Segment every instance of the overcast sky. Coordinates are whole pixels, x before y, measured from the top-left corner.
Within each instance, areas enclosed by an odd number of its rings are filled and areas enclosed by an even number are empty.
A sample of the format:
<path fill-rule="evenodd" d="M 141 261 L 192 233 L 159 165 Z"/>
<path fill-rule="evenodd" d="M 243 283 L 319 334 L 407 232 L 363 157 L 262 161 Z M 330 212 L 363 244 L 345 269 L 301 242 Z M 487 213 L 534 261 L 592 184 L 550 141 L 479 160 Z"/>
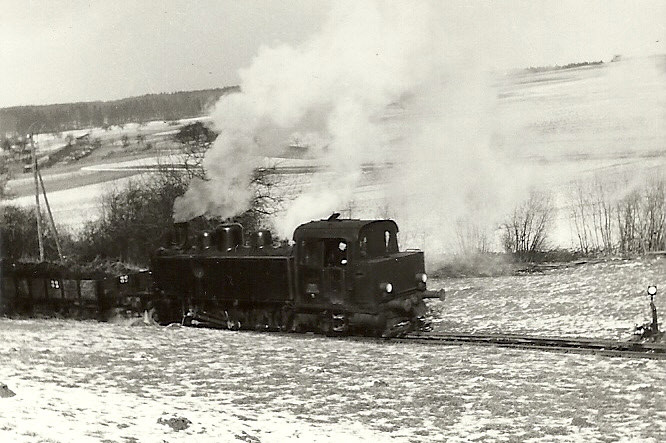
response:
<path fill-rule="evenodd" d="M 0 107 L 17 105 L 112 99 L 149 93 L 208 88 L 239 84 L 238 69 L 249 66 L 261 45 L 273 46 L 282 43 L 298 46 L 315 34 L 327 17 L 332 2 L 324 0 L 128 0 L 0 0 Z M 641 55 L 666 52 L 666 0 L 627 1 L 513 1 L 458 2 L 455 9 L 450 1 L 435 1 L 434 8 L 456 10 L 442 22 L 442 27 L 454 33 L 466 28 L 471 20 L 481 27 L 496 56 L 492 63 L 495 68 L 521 67 L 610 59 L 614 54 Z M 349 36 L 349 44 L 354 45 L 354 36 Z"/>

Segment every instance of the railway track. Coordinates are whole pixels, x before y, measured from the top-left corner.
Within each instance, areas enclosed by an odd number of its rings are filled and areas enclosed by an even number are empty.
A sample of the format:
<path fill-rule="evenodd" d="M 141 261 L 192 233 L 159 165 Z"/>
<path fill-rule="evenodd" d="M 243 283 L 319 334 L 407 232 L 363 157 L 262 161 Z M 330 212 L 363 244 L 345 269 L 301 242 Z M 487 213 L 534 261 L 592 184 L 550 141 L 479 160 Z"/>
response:
<path fill-rule="evenodd" d="M 637 358 L 666 359 L 666 343 L 637 342 L 600 339 L 532 336 L 509 334 L 442 334 L 422 333 L 408 335 L 402 338 L 392 339 L 397 341 L 433 345 L 446 345 L 450 346 L 468 344 L 482 346 L 494 346 L 568 353 L 589 353 L 607 356 Z"/>

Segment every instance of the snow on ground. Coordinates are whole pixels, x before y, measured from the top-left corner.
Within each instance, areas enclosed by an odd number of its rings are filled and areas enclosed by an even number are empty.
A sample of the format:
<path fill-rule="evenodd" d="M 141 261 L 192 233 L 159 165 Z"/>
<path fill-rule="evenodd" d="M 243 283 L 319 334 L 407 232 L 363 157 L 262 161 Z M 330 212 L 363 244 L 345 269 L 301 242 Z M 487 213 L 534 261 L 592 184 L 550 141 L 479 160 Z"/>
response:
<path fill-rule="evenodd" d="M 88 322 L 32 320 L 28 321 L 4 320 L 0 322 L 2 344 L 0 376 L 17 395 L 0 401 L 0 437 L 5 441 L 174 441 L 189 437 L 197 441 L 462 441 L 483 440 L 510 441 L 535 439 L 659 441 L 666 437 L 665 407 L 666 365 L 662 362 L 470 347 L 429 347 L 378 341 L 337 340 L 307 335 L 276 335 L 178 328 L 126 327 Z M 168 419 L 189 425 L 179 431 L 168 425 Z"/>
<path fill-rule="evenodd" d="M 0 441 L 50 441 L 167 442 L 184 440 L 222 442 L 318 442 L 617 441 L 666 441 L 666 361 L 618 358 L 470 346 L 428 346 L 367 339 L 336 339 L 303 334 L 266 334 L 171 327 L 130 327 L 105 323 L 52 320 L 1 320 L 0 325 L 0 380 L 16 393 L 16 397 L 0 398 Z M 575 326 L 579 336 L 616 336 L 616 323 L 647 317 L 647 300 L 640 294 L 648 283 L 664 284 L 663 260 L 593 264 L 530 276 L 436 281 L 450 289 L 445 306 L 433 301 L 434 313 L 453 329 L 526 332 L 559 335 Z M 659 312 L 665 312 L 664 294 L 657 295 Z M 599 313 L 604 321 L 595 323 Z"/>
<path fill-rule="evenodd" d="M 161 156 L 146 157 L 110 163 L 98 164 L 87 166 L 81 168 L 82 171 L 110 171 L 125 170 L 144 171 L 155 167 L 159 165 L 164 165 L 168 157 L 163 155 L 159 155 Z"/>
<path fill-rule="evenodd" d="M 48 199 L 57 225 L 65 227 L 78 232 L 86 222 L 98 219 L 102 209 L 102 196 L 114 189 L 122 189 L 128 182 L 134 178 L 130 176 L 114 180 L 48 193 Z M 34 194 L 4 201 L 4 203 L 23 207 L 34 207 L 35 201 Z M 43 198 L 40 194 L 41 203 L 43 208 L 44 202 Z"/>
<path fill-rule="evenodd" d="M 468 332 L 498 332 L 567 336 L 582 336 L 615 339 L 627 339 L 632 335 L 635 325 L 644 323 L 649 320 L 649 301 L 646 290 L 649 285 L 657 285 L 660 291 L 655 300 L 658 311 L 666 316 L 666 258 L 657 257 L 633 260 L 618 260 L 575 266 L 571 268 L 551 270 L 531 275 L 490 278 L 430 279 L 429 288 L 446 288 L 446 302 L 432 301 L 431 306 L 436 317 L 435 322 L 437 330 Z"/>

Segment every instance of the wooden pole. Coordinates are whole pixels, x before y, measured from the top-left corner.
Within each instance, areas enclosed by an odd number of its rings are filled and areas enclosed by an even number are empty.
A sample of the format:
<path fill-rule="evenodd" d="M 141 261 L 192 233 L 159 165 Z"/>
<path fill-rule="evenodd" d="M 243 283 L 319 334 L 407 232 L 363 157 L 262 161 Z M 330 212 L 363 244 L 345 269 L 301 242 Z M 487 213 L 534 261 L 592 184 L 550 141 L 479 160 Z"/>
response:
<path fill-rule="evenodd" d="M 42 177 L 41 172 L 37 169 L 38 173 L 39 181 L 40 182 L 50 222 L 53 235 L 54 235 L 57 251 L 61 262 L 63 261 L 63 257 L 59 240 L 58 234 L 48 199 Z"/>
<path fill-rule="evenodd" d="M 37 161 L 36 151 L 33 134 L 30 134 L 31 146 L 35 191 L 35 198 L 36 206 L 35 208 L 37 221 L 38 239 L 40 258 L 40 262 L 43 262 L 45 258 L 44 253 L 42 226 L 41 212 L 39 196 L 39 186 L 38 182 Z"/>

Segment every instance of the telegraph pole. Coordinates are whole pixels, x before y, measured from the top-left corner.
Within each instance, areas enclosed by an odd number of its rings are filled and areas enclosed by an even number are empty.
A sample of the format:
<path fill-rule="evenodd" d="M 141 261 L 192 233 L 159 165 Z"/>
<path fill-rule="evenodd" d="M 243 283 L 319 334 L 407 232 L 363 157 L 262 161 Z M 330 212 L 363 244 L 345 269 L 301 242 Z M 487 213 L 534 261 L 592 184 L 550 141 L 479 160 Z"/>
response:
<path fill-rule="evenodd" d="M 50 222 L 50 226 L 54 237 L 58 254 L 61 262 L 63 261 L 63 257 L 59 240 L 58 234 L 52 213 L 47 196 L 44 184 L 41 173 L 37 168 L 39 180 L 40 183 Z"/>
<path fill-rule="evenodd" d="M 31 148 L 33 168 L 34 181 L 35 189 L 35 202 L 36 204 L 35 209 L 37 221 L 38 240 L 40 257 L 40 262 L 44 262 L 44 251 L 41 212 L 39 194 L 39 184 L 38 179 L 37 160 L 36 151 L 33 134 L 29 134 L 31 142 Z"/>

